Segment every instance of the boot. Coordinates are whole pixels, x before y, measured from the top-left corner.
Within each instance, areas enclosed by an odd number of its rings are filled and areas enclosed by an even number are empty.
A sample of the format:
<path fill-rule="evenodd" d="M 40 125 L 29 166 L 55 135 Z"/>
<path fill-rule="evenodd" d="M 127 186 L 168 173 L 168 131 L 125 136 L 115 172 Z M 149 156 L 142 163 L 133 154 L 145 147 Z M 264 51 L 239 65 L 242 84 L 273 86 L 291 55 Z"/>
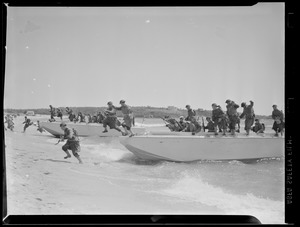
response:
<path fill-rule="evenodd" d="M 72 157 L 71 156 L 68 150 L 64 152 L 68 155 L 63 158 L 65 159 Z"/>

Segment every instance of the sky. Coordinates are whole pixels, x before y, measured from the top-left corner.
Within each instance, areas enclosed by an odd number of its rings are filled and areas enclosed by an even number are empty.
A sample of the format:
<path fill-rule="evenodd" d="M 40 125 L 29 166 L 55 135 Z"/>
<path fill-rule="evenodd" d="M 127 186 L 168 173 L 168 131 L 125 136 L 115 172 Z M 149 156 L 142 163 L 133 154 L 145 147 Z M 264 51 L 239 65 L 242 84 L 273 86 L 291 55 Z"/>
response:
<path fill-rule="evenodd" d="M 7 20 L 7 30 L 6 61 L 4 95 L 4 108 L 48 108 L 51 103 L 54 107 L 79 106 L 83 107 L 90 106 L 96 107 L 105 106 L 109 100 L 117 106 L 122 98 L 131 106 L 145 106 L 164 107 L 173 106 L 184 108 L 187 103 L 194 109 L 200 108 L 210 110 L 212 103 L 217 103 L 224 109 L 226 99 L 231 99 L 237 103 L 254 101 L 254 109 L 257 114 L 271 115 L 273 104 L 277 104 L 279 109 L 284 109 L 284 3 L 260 3 L 250 7 L 79 7 L 8 7 Z"/>

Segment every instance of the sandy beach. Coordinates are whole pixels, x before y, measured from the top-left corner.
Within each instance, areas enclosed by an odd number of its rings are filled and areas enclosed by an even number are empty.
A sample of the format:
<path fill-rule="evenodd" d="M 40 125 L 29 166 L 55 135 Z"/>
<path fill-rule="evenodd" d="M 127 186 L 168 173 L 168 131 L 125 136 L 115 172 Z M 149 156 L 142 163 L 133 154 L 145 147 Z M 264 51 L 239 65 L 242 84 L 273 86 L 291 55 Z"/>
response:
<path fill-rule="evenodd" d="M 153 198 L 143 191 L 135 190 L 129 185 L 119 183 L 123 180 L 116 177 L 106 177 L 107 169 L 111 170 L 109 162 L 100 162 L 90 153 L 82 148 L 81 156 L 84 164 L 79 164 L 74 157 L 64 160 L 65 153 L 61 149 L 62 143 L 55 145 L 58 140 L 47 133 L 42 134 L 37 131 L 35 126 L 29 127 L 24 134 L 19 130 L 21 122 L 18 118 L 16 122 L 16 132 L 7 131 L 5 135 L 6 153 L 7 183 L 8 214 L 99 214 L 154 213 L 175 213 L 190 212 L 194 213 L 195 209 L 190 203 L 181 202 L 181 210 L 171 205 L 179 199 L 170 198 L 171 203 L 167 202 L 168 197 L 156 195 Z M 204 212 L 209 213 L 211 209 L 205 206 Z"/>
<path fill-rule="evenodd" d="M 284 223 L 284 212 L 283 199 L 284 185 L 284 168 L 282 160 L 262 160 L 254 164 L 248 165 L 237 161 L 225 162 L 198 162 L 190 164 L 166 162 L 148 163 L 140 160 L 119 143 L 118 137 L 112 138 L 88 137 L 80 138 L 81 148 L 80 155 L 84 164 L 79 164 L 77 158 L 64 159 L 65 154 L 61 148 L 64 143 L 56 144 L 59 140 L 46 132 L 40 133 L 33 124 L 23 134 L 23 116 L 15 118 L 15 131 L 5 131 L 5 143 L 7 187 L 7 207 L 8 215 L 47 214 L 167 214 L 189 214 L 202 215 L 207 214 L 224 215 L 251 215 L 257 218 L 263 223 Z M 46 120 L 45 116 L 30 117 L 33 122 L 39 120 Z"/>

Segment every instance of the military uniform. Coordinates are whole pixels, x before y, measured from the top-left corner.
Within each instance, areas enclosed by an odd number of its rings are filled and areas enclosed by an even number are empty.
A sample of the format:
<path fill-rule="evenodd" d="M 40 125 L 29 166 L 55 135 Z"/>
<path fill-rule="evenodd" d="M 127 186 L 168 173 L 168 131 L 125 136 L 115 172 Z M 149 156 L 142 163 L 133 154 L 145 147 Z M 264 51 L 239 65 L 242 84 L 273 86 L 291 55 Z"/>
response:
<path fill-rule="evenodd" d="M 263 124 L 262 124 L 258 122 L 256 122 L 254 126 L 253 125 L 252 130 L 256 133 L 264 133 L 264 128 Z"/>
<path fill-rule="evenodd" d="M 67 127 L 64 130 L 64 134 L 63 138 L 68 140 L 67 141 L 66 144 L 62 146 L 62 151 L 63 149 L 66 153 L 67 150 L 71 150 L 73 154 L 75 157 L 79 157 L 78 152 L 82 151 L 81 150 L 79 142 L 79 138 L 78 137 L 74 132 L 73 130 Z"/>
<path fill-rule="evenodd" d="M 242 108 L 244 108 L 243 112 L 240 117 L 241 118 L 243 118 L 245 115 L 246 120 L 245 118 L 245 130 L 248 131 L 250 130 L 254 122 L 254 120 L 255 116 L 253 106 L 254 104 L 251 100 L 250 104 L 251 103 L 250 105 L 246 105 Z"/>
<path fill-rule="evenodd" d="M 226 131 L 227 127 L 227 119 L 225 113 L 219 108 L 212 110 L 212 119 L 214 126 L 214 128 L 218 127 L 224 131 Z"/>
<path fill-rule="evenodd" d="M 111 130 L 112 129 L 116 129 L 117 124 L 118 120 L 116 114 L 116 109 L 113 107 L 111 107 L 106 110 L 110 111 L 105 113 L 107 114 L 104 120 L 103 121 L 103 126 L 105 127 L 109 126 Z"/>
<path fill-rule="evenodd" d="M 23 130 L 25 133 L 26 129 L 27 128 L 33 124 L 33 122 L 30 122 L 32 121 L 28 118 L 26 118 L 26 120 L 22 123 L 25 124 Z"/>
<path fill-rule="evenodd" d="M 188 111 L 188 115 L 185 120 L 189 121 L 193 121 L 191 120 L 195 119 L 196 114 L 195 110 L 189 109 Z"/>
<path fill-rule="evenodd" d="M 215 125 L 213 121 L 209 121 L 205 127 L 205 129 L 208 129 L 208 132 L 214 132 Z"/>
<path fill-rule="evenodd" d="M 239 109 L 239 105 L 238 105 L 232 101 L 230 102 L 226 105 L 228 118 L 229 118 L 229 129 L 231 130 L 235 130 L 236 125 L 239 120 L 237 110 L 238 107 Z"/>
<path fill-rule="evenodd" d="M 278 110 L 279 109 L 274 109 L 272 112 L 272 117 L 274 120 L 273 126 L 272 129 L 275 130 L 276 134 L 278 132 L 283 132 L 283 127 L 284 129 L 285 125 L 283 121 L 283 116 L 284 118 L 282 111 Z M 280 123 L 277 122 L 277 120 L 280 120 Z"/>
<path fill-rule="evenodd" d="M 131 109 L 128 105 L 124 104 L 122 105 L 124 106 L 119 107 L 115 107 L 116 110 L 120 110 L 123 113 L 124 117 L 123 116 L 124 124 L 123 122 L 122 126 L 127 128 L 129 130 L 131 129 L 133 122 L 133 113 Z"/>

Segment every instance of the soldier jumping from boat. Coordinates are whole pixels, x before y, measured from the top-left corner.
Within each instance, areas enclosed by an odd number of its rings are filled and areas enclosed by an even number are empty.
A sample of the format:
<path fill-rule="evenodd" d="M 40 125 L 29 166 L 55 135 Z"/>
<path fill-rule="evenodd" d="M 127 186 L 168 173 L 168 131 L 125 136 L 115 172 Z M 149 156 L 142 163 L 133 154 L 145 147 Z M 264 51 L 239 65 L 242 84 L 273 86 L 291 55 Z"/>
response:
<path fill-rule="evenodd" d="M 255 116 L 253 107 L 254 103 L 253 101 L 250 101 L 250 105 L 246 105 L 246 103 L 245 102 L 241 103 L 241 107 L 245 108 L 244 109 L 243 112 L 240 116 L 239 118 L 242 119 L 245 115 L 245 125 L 246 135 L 249 135 L 249 133 L 254 122 L 254 120 Z"/>
<path fill-rule="evenodd" d="M 111 128 L 109 129 L 114 129 L 122 133 L 123 137 L 124 136 L 127 134 L 121 130 L 118 125 L 119 124 L 118 121 L 116 114 L 116 109 L 114 107 L 112 102 L 110 101 L 107 103 L 108 107 L 104 112 L 105 116 L 106 115 L 104 120 L 103 121 L 103 125 L 104 129 L 103 133 L 104 133 L 108 132 L 107 127 L 108 126 Z"/>
<path fill-rule="evenodd" d="M 228 104 L 226 105 L 227 111 L 227 115 L 229 119 L 229 128 L 231 132 L 232 135 L 235 135 L 236 129 L 236 125 L 239 119 L 238 116 L 237 109 L 240 107 L 235 102 L 228 99 L 224 102 Z"/>
<path fill-rule="evenodd" d="M 130 132 L 130 137 L 134 136 L 134 134 L 131 130 L 131 129 L 133 122 L 133 113 L 130 107 L 127 104 L 126 105 L 124 100 L 122 100 L 120 101 L 121 107 L 113 107 L 117 110 L 120 110 L 124 116 L 123 120 L 125 121 L 122 124 L 122 126 L 124 129 L 127 136 Z"/>

